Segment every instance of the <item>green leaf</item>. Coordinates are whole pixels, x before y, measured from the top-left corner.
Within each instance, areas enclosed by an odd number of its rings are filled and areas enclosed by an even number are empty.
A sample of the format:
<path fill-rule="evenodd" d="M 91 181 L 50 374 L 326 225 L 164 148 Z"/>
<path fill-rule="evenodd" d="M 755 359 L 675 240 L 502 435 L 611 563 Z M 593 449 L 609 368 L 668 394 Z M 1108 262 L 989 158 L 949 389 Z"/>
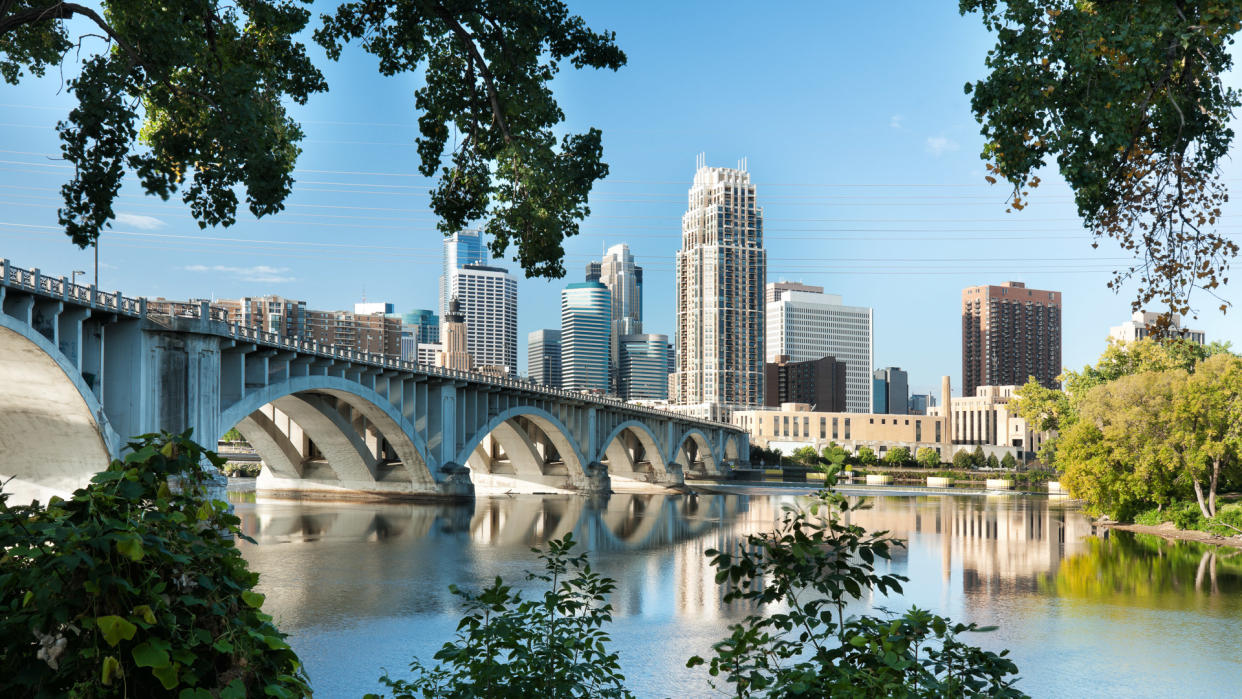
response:
<path fill-rule="evenodd" d="M 119 616 L 109 615 L 95 618 L 96 624 L 108 645 L 115 647 L 122 639 L 131 641 L 138 627 Z"/>
<path fill-rule="evenodd" d="M 148 624 L 155 624 L 157 620 L 156 617 L 151 609 L 148 605 L 139 605 L 133 609 L 133 614 L 139 616 Z"/>
<path fill-rule="evenodd" d="M 111 686 L 114 676 L 119 676 L 121 672 L 119 661 L 115 656 L 108 656 L 103 659 L 100 680 L 101 684 L 105 686 Z"/>
<path fill-rule="evenodd" d="M 246 590 L 241 593 L 241 597 L 244 603 L 253 608 L 259 609 L 265 600 L 265 595 L 248 590 Z"/>
<path fill-rule="evenodd" d="M 151 672 L 161 683 L 166 690 L 174 689 L 179 683 L 178 677 L 180 666 L 176 664 L 172 664 L 162 667 L 152 667 Z"/>
<path fill-rule="evenodd" d="M 127 537 L 117 540 L 116 545 L 118 552 L 134 561 L 140 561 L 144 556 L 144 552 L 141 538 L 135 534 Z"/>
<path fill-rule="evenodd" d="M 135 647 L 132 651 L 132 655 L 138 667 L 143 667 L 162 668 L 170 665 L 171 663 L 167 652 L 154 646 L 149 642 L 145 642 Z"/>

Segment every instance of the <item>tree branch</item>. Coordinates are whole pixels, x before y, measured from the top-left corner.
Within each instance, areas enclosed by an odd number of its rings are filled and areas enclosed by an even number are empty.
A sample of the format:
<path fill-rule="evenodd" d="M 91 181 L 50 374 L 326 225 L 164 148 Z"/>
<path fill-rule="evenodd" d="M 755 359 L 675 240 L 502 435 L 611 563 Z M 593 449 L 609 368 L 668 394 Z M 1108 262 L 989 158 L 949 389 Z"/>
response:
<path fill-rule="evenodd" d="M 25 25 L 51 20 L 67 20 L 75 15 L 81 15 L 91 20 L 125 51 L 135 65 L 144 65 L 137 51 L 127 42 L 93 9 L 74 3 L 61 2 L 44 7 L 28 9 L 0 19 L 0 36 Z M 8 0 L 0 0 L 4 2 L 3 10 L 12 2 Z"/>
<path fill-rule="evenodd" d="M 491 105 L 494 119 L 500 129 L 506 143 L 512 143 L 511 136 L 504 118 L 494 79 L 486 62 L 479 52 L 473 37 L 441 4 L 437 3 L 435 7 L 435 12 L 461 40 L 471 59 L 477 66 L 480 74 L 483 78 Z"/>

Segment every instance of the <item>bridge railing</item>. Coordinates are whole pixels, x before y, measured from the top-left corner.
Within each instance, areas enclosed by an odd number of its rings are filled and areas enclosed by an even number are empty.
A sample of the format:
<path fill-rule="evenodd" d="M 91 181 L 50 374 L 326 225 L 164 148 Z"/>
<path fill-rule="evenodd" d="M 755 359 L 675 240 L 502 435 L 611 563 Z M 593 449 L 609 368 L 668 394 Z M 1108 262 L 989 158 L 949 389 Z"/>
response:
<path fill-rule="evenodd" d="M 45 275 L 37 268 L 27 270 L 14 266 L 6 259 L 0 258 L 0 281 L 6 286 L 35 292 L 41 295 L 100 308 L 121 314 L 137 317 L 143 315 L 145 299 L 125 297 L 120 291 L 112 292 L 101 291 L 93 285 L 81 285 L 70 282 L 66 277 L 54 277 Z"/>
<path fill-rule="evenodd" d="M 397 371 L 417 372 L 441 378 L 462 380 L 617 408 L 667 419 L 672 418 L 700 424 L 737 429 L 735 425 L 646 406 L 637 406 L 618 398 L 589 394 L 544 386 L 527 381 L 438 367 L 300 338 L 291 338 L 234 322 L 228 325 L 230 337 L 242 341 Z M 189 302 L 163 301 L 152 302 L 143 297 L 133 298 L 124 296 L 121 292 L 101 292 L 94 285 L 86 286 L 71 283 L 66 277 L 52 277 L 44 275 L 36 268 L 28 270 L 14 266 L 6 259 L 0 257 L 0 284 L 37 293 L 41 295 L 91 306 L 134 317 L 154 315 L 200 319 L 204 317 L 228 324 L 228 310 L 212 306 L 208 301 Z"/>

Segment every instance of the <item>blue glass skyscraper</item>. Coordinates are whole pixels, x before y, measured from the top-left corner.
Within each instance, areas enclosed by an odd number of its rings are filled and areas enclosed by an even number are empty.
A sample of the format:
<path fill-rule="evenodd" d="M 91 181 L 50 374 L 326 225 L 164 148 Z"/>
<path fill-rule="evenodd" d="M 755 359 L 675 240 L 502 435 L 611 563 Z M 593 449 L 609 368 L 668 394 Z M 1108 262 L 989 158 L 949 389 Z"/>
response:
<path fill-rule="evenodd" d="M 610 385 L 610 372 L 612 316 L 611 293 L 605 285 L 596 281 L 569 284 L 562 292 L 561 340 L 562 358 L 562 387 L 567 390 L 608 392 Z"/>
<path fill-rule="evenodd" d="M 489 265 L 489 254 L 484 234 L 478 230 L 466 230 L 444 237 L 442 272 L 440 280 L 440 315 L 444 316 L 452 296 L 454 285 L 454 277 L 457 271 L 466 265 Z"/>

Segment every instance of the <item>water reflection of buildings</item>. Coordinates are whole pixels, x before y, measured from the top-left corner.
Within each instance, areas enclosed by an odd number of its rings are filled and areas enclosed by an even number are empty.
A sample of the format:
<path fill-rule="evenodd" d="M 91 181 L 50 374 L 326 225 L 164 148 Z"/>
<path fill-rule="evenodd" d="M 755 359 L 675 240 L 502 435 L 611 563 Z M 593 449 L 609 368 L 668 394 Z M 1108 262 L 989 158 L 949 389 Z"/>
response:
<path fill-rule="evenodd" d="M 1042 575 L 1055 573 L 1063 558 L 1083 550 L 1083 539 L 1092 533 L 1088 520 L 1078 511 L 1047 499 L 1012 496 L 990 497 L 885 497 L 873 508 L 852 512 L 852 521 L 871 531 L 887 530 L 895 537 L 912 540 L 917 537 L 935 536 L 940 549 L 942 577 L 948 581 L 955 564 L 961 566 L 964 591 L 969 592 L 1003 590 L 1034 591 Z"/>

